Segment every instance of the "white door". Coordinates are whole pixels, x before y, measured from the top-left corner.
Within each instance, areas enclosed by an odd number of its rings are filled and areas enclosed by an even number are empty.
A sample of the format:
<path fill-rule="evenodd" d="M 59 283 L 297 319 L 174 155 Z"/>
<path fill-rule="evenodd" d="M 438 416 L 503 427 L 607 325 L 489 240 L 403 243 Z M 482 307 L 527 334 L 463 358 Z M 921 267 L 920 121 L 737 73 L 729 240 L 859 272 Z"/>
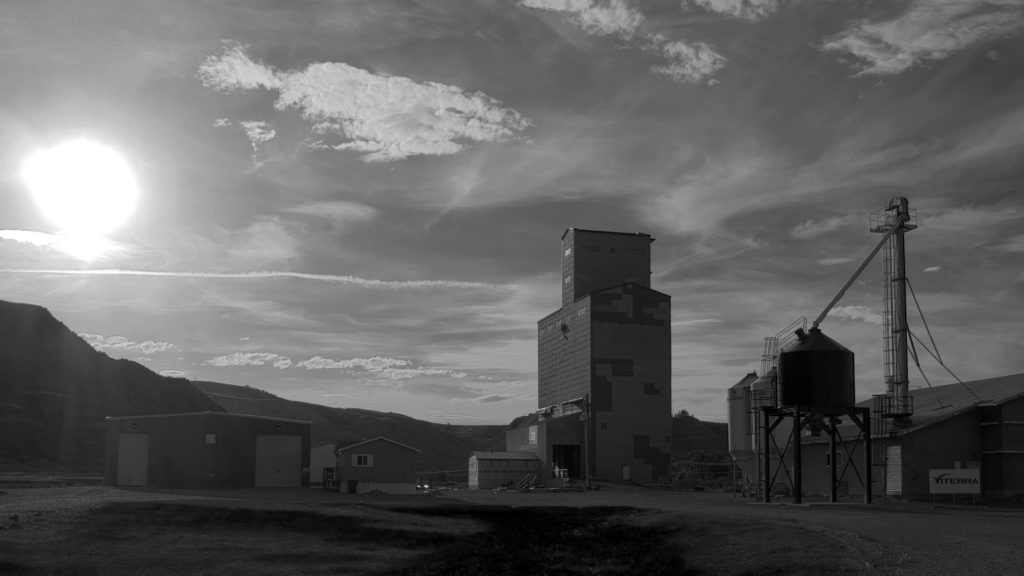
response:
<path fill-rule="evenodd" d="M 256 441 L 255 474 L 255 487 L 301 487 L 302 453 L 302 436 L 258 435 Z"/>
<path fill-rule="evenodd" d="M 118 443 L 117 478 L 116 485 L 121 486 L 145 486 L 148 481 L 148 457 L 149 435 L 145 433 L 120 433 Z"/>
<path fill-rule="evenodd" d="M 902 456 L 901 445 L 898 444 L 886 447 L 886 482 L 886 494 L 898 496 L 902 495 Z"/>

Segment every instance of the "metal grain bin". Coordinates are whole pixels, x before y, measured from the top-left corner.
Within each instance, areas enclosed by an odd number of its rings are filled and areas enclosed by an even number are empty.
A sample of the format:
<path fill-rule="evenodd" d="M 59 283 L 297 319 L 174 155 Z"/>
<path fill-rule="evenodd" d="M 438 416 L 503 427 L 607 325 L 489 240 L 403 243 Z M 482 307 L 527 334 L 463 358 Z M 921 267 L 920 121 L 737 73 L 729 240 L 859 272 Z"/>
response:
<path fill-rule="evenodd" d="M 847 408 L 855 405 L 855 384 L 854 353 L 825 335 L 815 326 L 807 332 L 797 330 L 797 339 L 779 353 L 779 389 L 781 406 L 802 406 Z"/>

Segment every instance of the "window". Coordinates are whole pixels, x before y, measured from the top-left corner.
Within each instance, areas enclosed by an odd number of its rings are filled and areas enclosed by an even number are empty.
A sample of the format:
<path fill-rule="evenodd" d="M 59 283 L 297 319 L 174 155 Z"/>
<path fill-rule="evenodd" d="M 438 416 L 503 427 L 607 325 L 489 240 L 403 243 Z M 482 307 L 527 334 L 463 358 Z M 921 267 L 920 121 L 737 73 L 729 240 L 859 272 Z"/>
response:
<path fill-rule="evenodd" d="M 564 279 L 564 284 L 567 285 L 571 282 L 571 276 L 565 276 Z"/>
<path fill-rule="evenodd" d="M 571 246 L 570 248 L 566 248 L 564 252 L 564 256 L 568 256 L 571 255 L 572 251 L 572 250 Z"/>
<path fill-rule="evenodd" d="M 360 467 L 373 467 L 373 454 L 354 454 L 352 457 L 352 462 L 353 466 Z"/>
<path fill-rule="evenodd" d="M 206 433 L 205 436 L 205 444 L 210 445 L 215 445 L 216 443 L 216 434 L 214 433 Z"/>
<path fill-rule="evenodd" d="M 537 431 L 537 425 L 533 425 L 528 428 L 529 440 L 529 446 L 537 446 L 538 442 Z"/>

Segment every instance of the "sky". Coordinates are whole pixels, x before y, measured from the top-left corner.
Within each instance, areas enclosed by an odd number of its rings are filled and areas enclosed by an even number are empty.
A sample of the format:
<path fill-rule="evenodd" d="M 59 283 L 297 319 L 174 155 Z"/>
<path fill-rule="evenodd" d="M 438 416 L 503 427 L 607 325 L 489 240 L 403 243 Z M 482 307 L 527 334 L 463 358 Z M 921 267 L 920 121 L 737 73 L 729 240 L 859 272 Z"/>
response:
<path fill-rule="evenodd" d="M 652 234 L 652 287 L 672 296 L 673 406 L 707 420 L 726 421 L 726 389 L 760 366 L 763 341 L 799 318 L 815 319 L 878 241 L 868 219 L 894 196 L 907 196 L 919 227 L 907 234 L 908 277 L 945 365 L 964 381 L 1024 371 L 1024 1 L 682 0 L 274 0 L 38 0 L 0 2 L 0 299 L 41 305 L 99 350 L 167 375 L 253 386 L 293 400 L 394 412 L 436 422 L 500 425 L 537 408 L 537 321 L 560 307 L 560 237 L 568 227 Z M 102 235 L 71 234 L 35 201 L 23 168 L 32 154 L 78 138 L 100 143 L 123 157 L 137 185 L 138 196 L 124 224 Z M 858 399 L 882 392 L 881 263 L 873 261 L 822 323 L 822 331 L 856 353 Z M 954 381 L 919 347 L 925 378 L 912 366 L 911 388 Z M 910 329 L 928 343 L 924 324 L 912 306 Z"/>

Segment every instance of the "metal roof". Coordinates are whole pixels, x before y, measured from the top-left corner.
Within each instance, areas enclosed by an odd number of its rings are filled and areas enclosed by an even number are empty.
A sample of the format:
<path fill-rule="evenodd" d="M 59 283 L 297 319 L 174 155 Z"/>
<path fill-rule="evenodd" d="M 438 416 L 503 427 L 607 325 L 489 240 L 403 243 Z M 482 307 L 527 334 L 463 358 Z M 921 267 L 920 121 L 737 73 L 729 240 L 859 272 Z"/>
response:
<path fill-rule="evenodd" d="M 904 433 L 947 419 L 970 410 L 980 404 L 1000 404 L 1024 395 L 1024 373 L 1015 374 L 981 380 L 932 387 L 914 388 L 909 391 L 913 399 L 914 413 L 911 417 L 911 426 L 900 431 Z M 863 407 L 870 407 L 871 400 L 857 404 Z"/>
<path fill-rule="evenodd" d="M 971 411 L 979 405 L 998 405 L 1024 396 L 1024 373 L 1009 375 L 961 383 L 954 383 L 931 387 L 914 387 L 908 392 L 913 399 L 914 412 L 910 417 L 909 426 L 893 429 L 894 434 L 901 436 Z M 856 427 L 845 418 L 838 430 L 845 436 L 849 433 L 855 434 Z M 828 441 L 827 436 L 804 438 L 802 442 L 811 444 Z M 857 403 L 857 407 L 872 408 L 872 399 Z M 872 414 L 872 420 L 877 420 L 879 416 Z"/>
<path fill-rule="evenodd" d="M 742 388 L 748 388 L 752 382 L 758 379 L 756 372 L 750 372 L 745 376 L 738 382 L 731 387 L 731 389 Z"/>
<path fill-rule="evenodd" d="M 336 449 L 336 453 L 341 453 L 360 446 L 377 441 L 385 441 L 398 446 L 417 452 L 421 452 L 420 450 L 388 438 L 381 436 L 379 436 L 374 438 L 363 441 L 340 448 Z"/>
<path fill-rule="evenodd" d="M 649 234 L 636 232 L 637 233 L 629 232 L 606 231 L 568 227 L 563 233 L 562 238 L 563 240 L 570 231 L 594 234 L 619 235 L 641 237 L 647 237 L 652 244 L 654 240 Z"/>
<path fill-rule="evenodd" d="M 539 458 L 536 454 L 528 452 L 503 452 L 477 451 L 472 454 L 479 460 L 539 460 Z"/>

